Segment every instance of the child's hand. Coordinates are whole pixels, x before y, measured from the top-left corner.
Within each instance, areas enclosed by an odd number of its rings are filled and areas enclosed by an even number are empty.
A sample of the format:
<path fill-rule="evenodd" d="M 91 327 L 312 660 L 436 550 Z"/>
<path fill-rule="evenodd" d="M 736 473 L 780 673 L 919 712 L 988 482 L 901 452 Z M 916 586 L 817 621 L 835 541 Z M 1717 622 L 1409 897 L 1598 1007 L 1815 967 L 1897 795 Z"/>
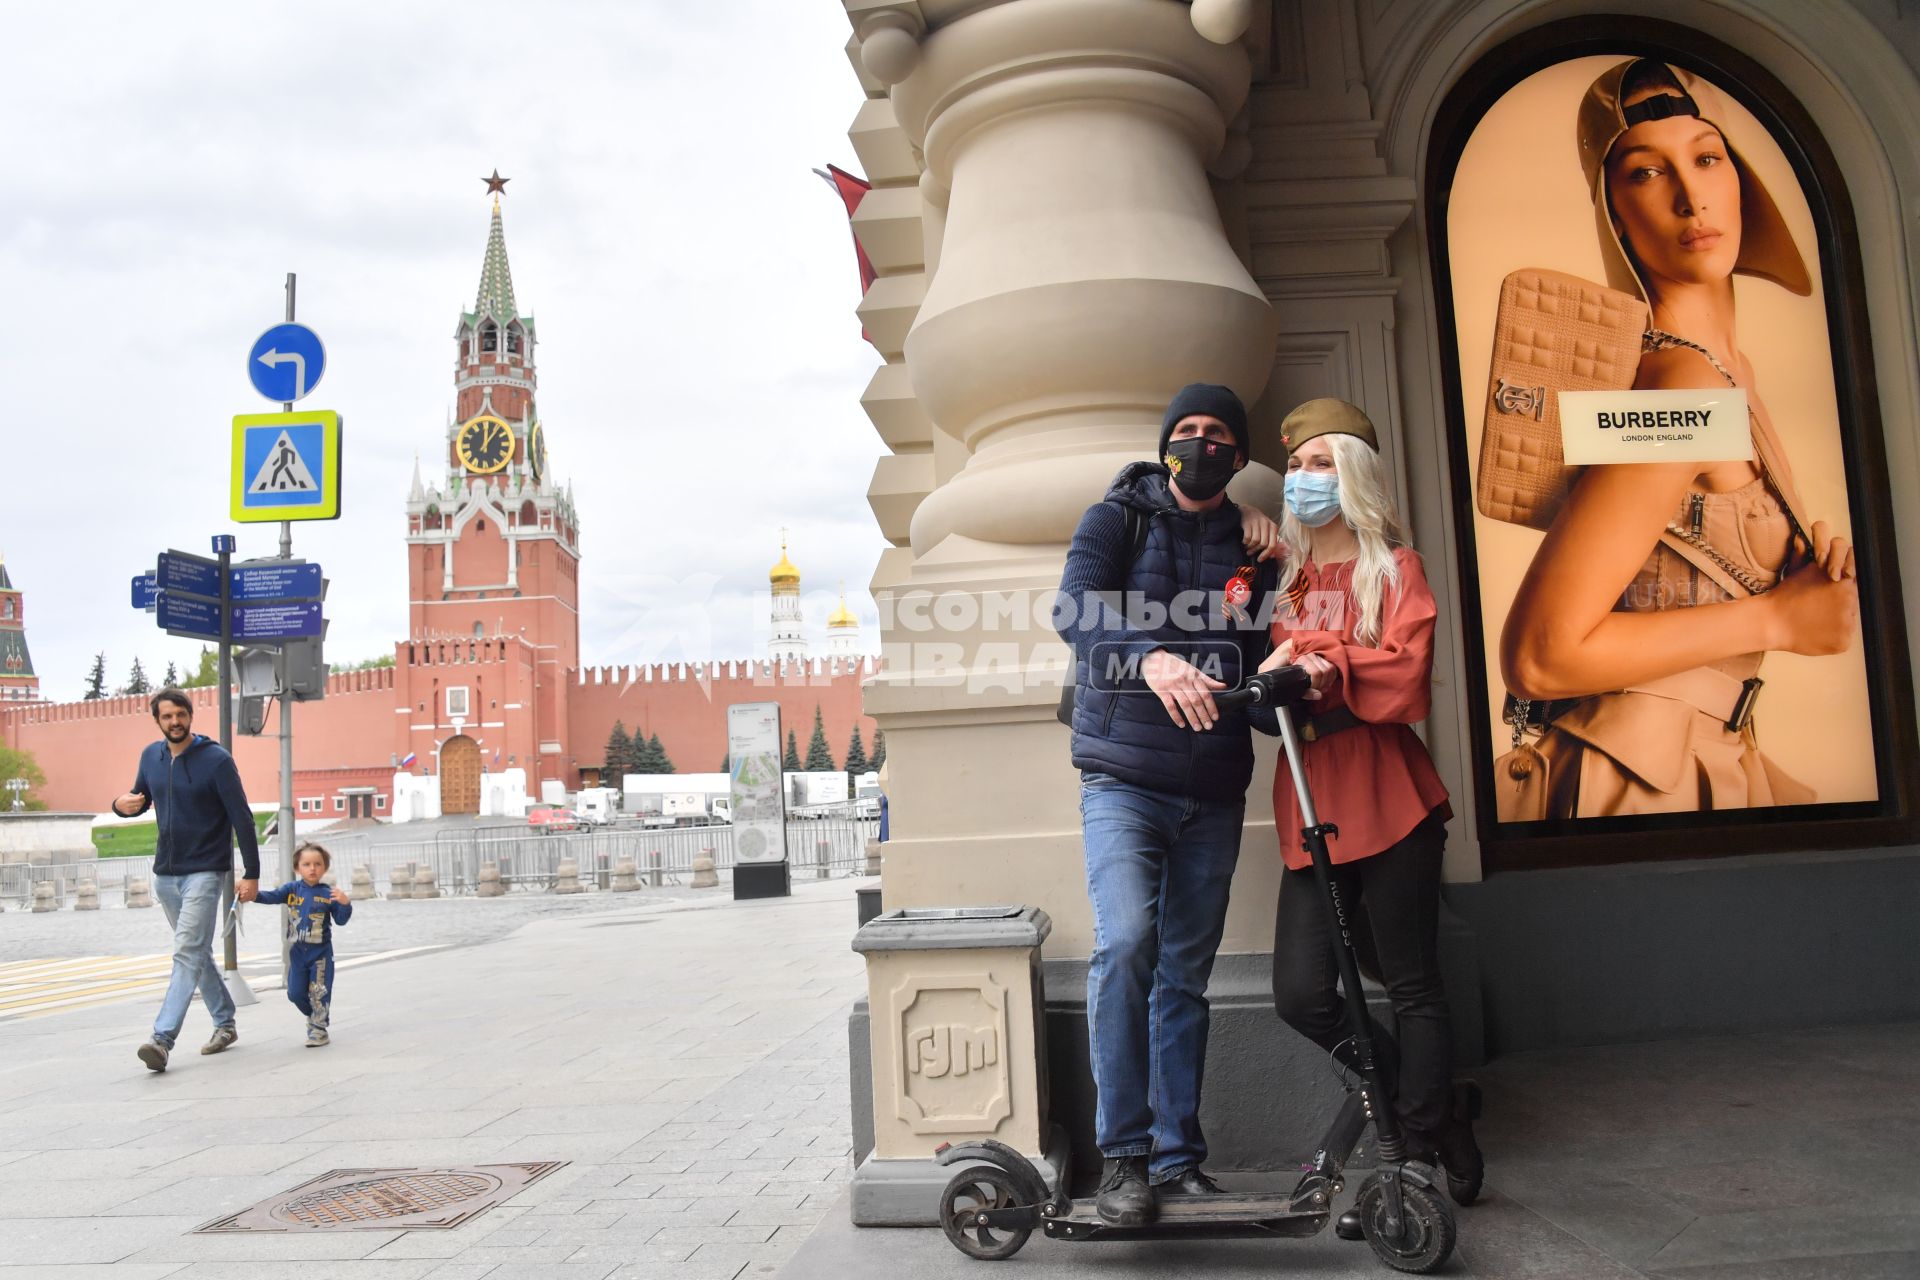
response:
<path fill-rule="evenodd" d="M 334 885 L 330 890 L 330 901 L 339 904 L 350 904 L 350 897 L 346 889 Z"/>

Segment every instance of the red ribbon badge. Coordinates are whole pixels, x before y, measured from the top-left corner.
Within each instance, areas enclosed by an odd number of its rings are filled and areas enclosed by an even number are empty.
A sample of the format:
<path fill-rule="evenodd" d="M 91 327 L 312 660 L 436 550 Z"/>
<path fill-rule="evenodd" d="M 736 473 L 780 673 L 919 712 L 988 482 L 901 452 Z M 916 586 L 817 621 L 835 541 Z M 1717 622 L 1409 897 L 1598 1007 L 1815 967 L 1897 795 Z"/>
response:
<path fill-rule="evenodd" d="M 1252 580 L 1256 571 L 1254 566 L 1242 565 L 1225 585 L 1223 593 L 1223 615 L 1243 625 L 1250 621 L 1245 608 L 1252 598 Z"/>

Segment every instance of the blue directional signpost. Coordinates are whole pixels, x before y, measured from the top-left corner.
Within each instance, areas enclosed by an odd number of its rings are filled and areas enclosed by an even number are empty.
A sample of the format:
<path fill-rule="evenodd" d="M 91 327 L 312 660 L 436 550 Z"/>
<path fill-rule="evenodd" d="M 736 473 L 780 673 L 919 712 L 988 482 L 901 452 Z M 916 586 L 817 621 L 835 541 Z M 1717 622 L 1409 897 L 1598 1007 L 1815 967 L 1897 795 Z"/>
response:
<path fill-rule="evenodd" d="M 158 585 L 155 573 L 148 572 L 134 575 L 131 581 L 131 603 L 133 608 L 150 611 L 155 609 Z"/>
<path fill-rule="evenodd" d="M 302 399 L 317 386 L 325 370 L 325 350 L 317 334 L 306 326 L 288 321 L 268 329 L 257 339 L 248 355 L 247 370 L 253 386 L 266 399 L 286 404 Z"/>
<path fill-rule="evenodd" d="M 311 563 L 275 561 L 240 565 L 231 570 L 231 595 L 233 600 L 245 602 L 265 600 L 319 600 L 322 596 L 322 575 L 320 565 Z"/>

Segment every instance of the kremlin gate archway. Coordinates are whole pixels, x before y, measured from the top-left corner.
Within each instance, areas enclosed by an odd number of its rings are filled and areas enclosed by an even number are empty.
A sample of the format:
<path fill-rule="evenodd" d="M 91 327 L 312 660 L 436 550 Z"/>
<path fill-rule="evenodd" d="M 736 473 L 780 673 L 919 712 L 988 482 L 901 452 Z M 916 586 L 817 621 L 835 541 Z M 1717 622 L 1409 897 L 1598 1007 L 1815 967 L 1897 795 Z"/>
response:
<path fill-rule="evenodd" d="M 443 815 L 478 814 L 481 791 L 481 755 L 477 741 L 465 735 L 457 735 L 443 742 L 439 754 L 440 808 Z"/>

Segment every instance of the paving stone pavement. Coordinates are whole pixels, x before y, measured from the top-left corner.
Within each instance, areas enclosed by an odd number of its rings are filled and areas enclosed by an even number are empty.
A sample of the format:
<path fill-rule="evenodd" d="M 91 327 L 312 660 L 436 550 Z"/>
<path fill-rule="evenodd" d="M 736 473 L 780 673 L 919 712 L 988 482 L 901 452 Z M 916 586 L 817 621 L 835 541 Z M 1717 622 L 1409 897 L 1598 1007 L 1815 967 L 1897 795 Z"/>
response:
<path fill-rule="evenodd" d="M 0 1280 L 53 1277 L 401 1280 L 536 1277 L 722 1279 L 772 1276 L 839 1199 L 850 1174 L 845 1017 L 865 986 L 861 961 L 848 946 L 856 922 L 852 881 L 801 884 L 788 900 L 603 900 L 601 910 L 527 921 L 491 943 L 428 953 L 340 974 L 331 1047 L 304 1050 L 300 1016 L 276 992 L 241 1013 L 239 1046 L 215 1058 L 194 1052 L 210 1028 L 196 1003 L 169 1071 L 153 1076 L 132 1055 L 153 1015 L 152 1002 L 82 1009 L 0 1027 Z M 192 1235 L 192 1228 L 336 1169 L 563 1159 L 567 1166 L 453 1231 Z"/>

